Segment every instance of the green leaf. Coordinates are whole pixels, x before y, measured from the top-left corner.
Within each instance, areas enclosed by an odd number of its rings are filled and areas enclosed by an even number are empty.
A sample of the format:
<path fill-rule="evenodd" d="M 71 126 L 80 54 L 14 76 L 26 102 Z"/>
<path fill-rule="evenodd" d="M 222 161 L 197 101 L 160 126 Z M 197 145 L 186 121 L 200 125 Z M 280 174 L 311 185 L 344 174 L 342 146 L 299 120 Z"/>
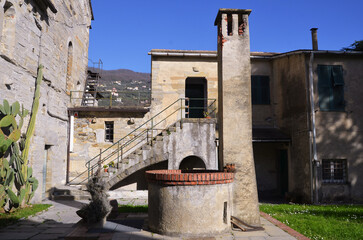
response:
<path fill-rule="evenodd" d="M 0 120 L 0 127 L 7 127 L 11 125 L 13 125 L 14 129 L 16 126 L 16 122 L 14 116 L 10 115 L 8 115 L 6 116 Z M 14 125 L 15 123 L 15 127 Z"/>
<path fill-rule="evenodd" d="M 36 178 L 34 182 L 32 185 L 32 189 L 33 193 L 35 192 L 38 187 L 39 182 L 38 181 Z"/>
<path fill-rule="evenodd" d="M 27 176 L 30 177 L 32 176 L 32 168 L 30 167 L 28 167 L 27 172 Z"/>
<path fill-rule="evenodd" d="M 23 117 L 21 117 L 19 121 L 18 128 L 21 129 L 23 125 Z"/>
<path fill-rule="evenodd" d="M 24 198 L 26 192 L 25 189 L 21 189 L 20 192 L 19 197 L 19 201 L 22 202 Z"/>
<path fill-rule="evenodd" d="M 3 105 L 0 104 L 0 112 L 5 115 L 6 115 Z"/>
<path fill-rule="evenodd" d="M 15 116 L 14 117 L 18 114 L 20 109 L 20 105 L 18 101 L 17 101 L 13 103 L 11 107 L 11 115 Z"/>
<path fill-rule="evenodd" d="M 12 169 L 11 168 L 8 172 L 6 180 L 4 185 L 6 186 L 10 186 L 11 188 L 12 184 L 11 184 L 14 180 L 14 173 Z"/>
<path fill-rule="evenodd" d="M 10 106 L 7 100 L 5 98 L 3 101 L 3 106 L 5 113 L 5 115 L 10 115 Z"/>
<path fill-rule="evenodd" d="M 19 129 L 15 129 L 9 136 L 8 138 L 14 142 L 18 141 L 20 137 L 21 133 Z"/>
<path fill-rule="evenodd" d="M 9 164 L 7 160 L 8 159 L 3 158 L 3 161 L 2 161 L 4 169 L 7 171 L 9 170 Z"/>
<path fill-rule="evenodd" d="M 1 209 L 5 204 L 6 200 L 6 198 L 0 198 L 0 205 Z"/>
<path fill-rule="evenodd" d="M 29 177 L 31 178 L 28 178 L 28 181 L 29 183 L 33 183 L 37 180 L 33 177 Z"/>
<path fill-rule="evenodd" d="M 6 193 L 7 193 L 9 197 L 11 202 L 12 202 L 13 206 L 17 208 L 19 205 L 19 199 L 12 190 L 8 188 L 7 190 L 6 188 Z"/>

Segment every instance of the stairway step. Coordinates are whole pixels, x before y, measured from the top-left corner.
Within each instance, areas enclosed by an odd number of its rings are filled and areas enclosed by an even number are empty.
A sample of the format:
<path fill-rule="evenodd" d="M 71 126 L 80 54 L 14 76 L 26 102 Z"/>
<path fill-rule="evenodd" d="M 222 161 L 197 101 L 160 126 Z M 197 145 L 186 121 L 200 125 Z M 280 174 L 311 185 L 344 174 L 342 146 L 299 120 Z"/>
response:
<path fill-rule="evenodd" d="M 142 146 L 142 150 L 150 150 L 151 148 L 151 146 L 146 144 Z"/>
<path fill-rule="evenodd" d="M 171 132 L 176 132 L 176 127 L 170 127 L 167 129 Z"/>
<path fill-rule="evenodd" d="M 52 200 L 62 200 L 73 201 L 75 200 L 75 196 L 71 195 L 54 195 L 50 198 L 52 198 Z"/>
<path fill-rule="evenodd" d="M 156 139 L 154 140 L 159 141 L 163 141 L 163 136 L 156 136 Z"/>

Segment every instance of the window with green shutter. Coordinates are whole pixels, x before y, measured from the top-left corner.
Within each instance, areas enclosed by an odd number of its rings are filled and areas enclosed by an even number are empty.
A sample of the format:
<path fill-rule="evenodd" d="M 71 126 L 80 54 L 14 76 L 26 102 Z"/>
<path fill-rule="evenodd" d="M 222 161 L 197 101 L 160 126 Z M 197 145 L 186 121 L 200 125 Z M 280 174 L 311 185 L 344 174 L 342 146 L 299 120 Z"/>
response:
<path fill-rule="evenodd" d="M 341 65 L 318 65 L 318 82 L 319 104 L 320 110 L 325 111 L 343 111 L 345 107 L 344 96 L 344 87 L 343 70 Z"/>
<path fill-rule="evenodd" d="M 270 104 L 270 93 L 269 76 L 252 75 L 251 77 L 252 97 L 252 104 L 258 104 L 262 105 L 265 104 Z"/>

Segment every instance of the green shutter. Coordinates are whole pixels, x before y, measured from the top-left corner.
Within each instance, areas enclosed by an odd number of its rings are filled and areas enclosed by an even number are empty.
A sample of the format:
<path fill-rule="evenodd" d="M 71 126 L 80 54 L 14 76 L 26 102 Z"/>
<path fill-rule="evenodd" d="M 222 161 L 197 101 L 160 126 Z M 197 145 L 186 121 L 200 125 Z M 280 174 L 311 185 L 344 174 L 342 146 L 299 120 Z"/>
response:
<path fill-rule="evenodd" d="M 342 66 L 337 65 L 339 66 L 332 66 L 332 68 L 333 82 L 334 86 L 344 86 L 343 74 L 342 67 Z"/>
<path fill-rule="evenodd" d="M 325 111 L 329 111 L 344 110 L 344 86 L 343 73 L 342 66 L 338 65 L 318 65 L 318 82 L 319 104 L 320 110 Z"/>

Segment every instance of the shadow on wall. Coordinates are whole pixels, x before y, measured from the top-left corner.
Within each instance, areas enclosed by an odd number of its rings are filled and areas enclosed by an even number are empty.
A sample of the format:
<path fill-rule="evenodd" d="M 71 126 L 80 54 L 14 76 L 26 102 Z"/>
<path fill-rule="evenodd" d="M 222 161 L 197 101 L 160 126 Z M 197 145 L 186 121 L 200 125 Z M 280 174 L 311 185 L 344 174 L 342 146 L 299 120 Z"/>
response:
<path fill-rule="evenodd" d="M 206 169 L 206 166 L 203 160 L 197 156 L 188 156 L 182 160 L 180 164 L 179 169 L 184 170 L 202 169 Z"/>
<path fill-rule="evenodd" d="M 363 202 L 363 178 L 361 173 L 363 172 L 363 138 L 362 131 L 363 125 L 358 114 L 363 111 L 354 108 L 362 108 L 359 106 L 355 106 L 350 109 L 346 107 L 345 112 L 317 112 L 317 150 L 319 160 L 323 160 L 319 170 L 321 182 L 321 186 L 319 194 L 319 199 L 324 202 L 339 201 L 344 201 Z"/>
<path fill-rule="evenodd" d="M 113 190 L 132 184 L 136 184 L 136 190 L 148 190 L 148 184 L 145 175 L 145 171 L 151 170 L 166 169 L 168 168 L 168 161 L 165 161 L 154 164 L 139 170 L 132 174 L 115 185 L 109 190 Z"/>

